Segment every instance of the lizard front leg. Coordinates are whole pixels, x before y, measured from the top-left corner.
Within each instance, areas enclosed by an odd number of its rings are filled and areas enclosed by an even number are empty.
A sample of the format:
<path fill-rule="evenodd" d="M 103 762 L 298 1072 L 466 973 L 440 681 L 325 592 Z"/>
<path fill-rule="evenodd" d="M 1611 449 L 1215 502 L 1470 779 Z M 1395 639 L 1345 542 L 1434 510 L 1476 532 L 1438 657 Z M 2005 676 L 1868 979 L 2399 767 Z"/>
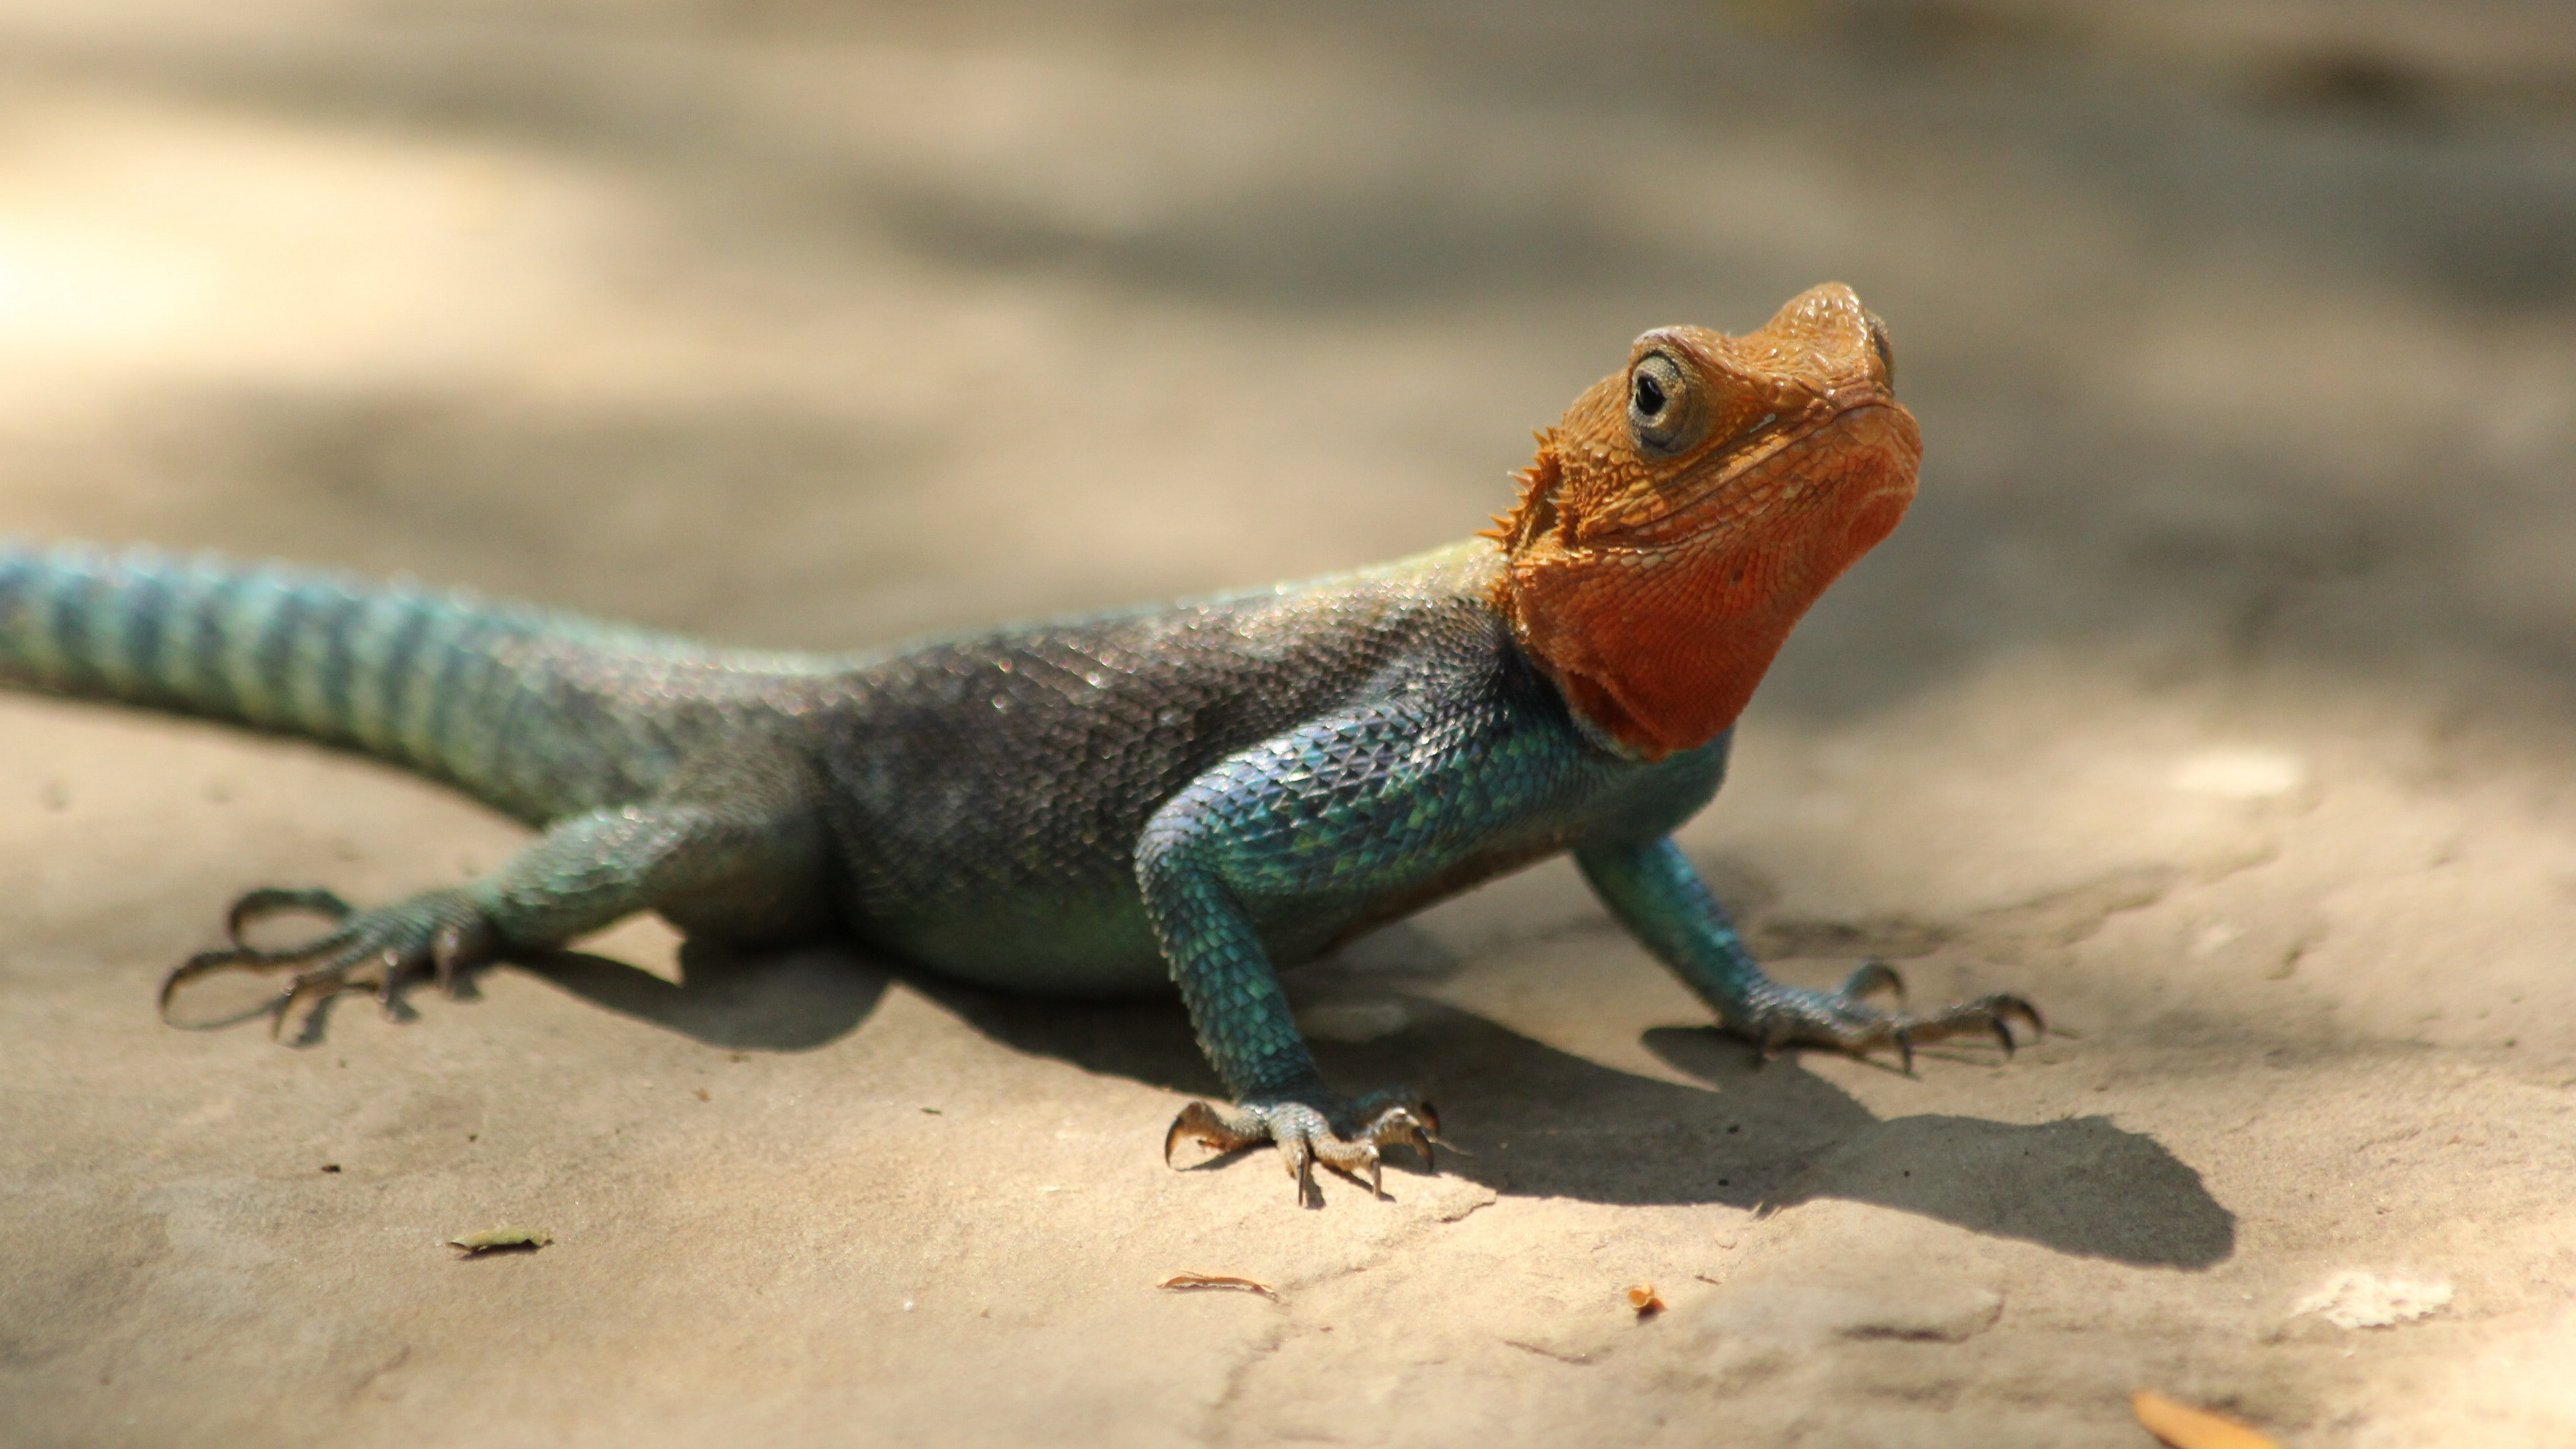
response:
<path fill-rule="evenodd" d="M 1176 1118 L 1166 1137 L 1165 1155 L 1190 1136 L 1223 1153 L 1268 1140 L 1278 1147 L 1303 1205 L 1321 1205 L 1312 1170 L 1317 1163 L 1360 1180 L 1383 1197 L 1381 1146 L 1407 1144 L 1431 1166 L 1438 1119 L 1428 1103 L 1406 1102 L 1394 1091 L 1349 1099 L 1326 1086 L 1288 1006 L 1244 896 L 1319 894 L 1368 871 L 1368 857 L 1395 848 L 1316 804 L 1333 793 L 1314 773 L 1265 769 L 1261 751 L 1194 784 L 1149 821 L 1138 846 L 1138 874 L 1145 905 L 1202 1049 L 1238 1105 L 1231 1111 L 1194 1102 Z"/>
<path fill-rule="evenodd" d="M 798 760 L 755 756 L 682 769 L 657 797 L 632 805 L 598 810 L 563 820 L 488 876 L 463 887 L 429 891 L 371 909 L 357 910 L 326 890 L 261 889 L 240 897 L 227 918 L 231 946 L 198 954 L 168 973 L 159 996 L 165 1021 L 178 988 L 195 978 L 227 970 L 287 970 L 287 983 L 270 1002 L 211 1026 L 269 1013 L 274 1036 L 299 1007 L 351 990 L 373 990 L 389 1015 L 401 1018 L 403 988 L 424 975 L 453 995 L 465 971 L 515 953 L 550 950 L 640 911 L 659 910 L 682 929 L 744 940 L 784 939 L 828 925 L 828 836 Z M 242 933 L 253 921 L 282 912 L 318 913 L 332 923 L 320 936 L 293 947 L 269 950 L 247 944 Z"/>
<path fill-rule="evenodd" d="M 1785 986 L 1768 976 L 1747 949 L 1712 893 L 1669 836 L 1640 843 L 1588 846 L 1575 852 L 1579 865 L 1604 903 L 1639 940 L 1717 1011 L 1722 1026 L 1768 1052 L 1797 1043 L 1829 1046 L 1858 1054 L 1893 1044 L 1910 1073 L 1913 1043 L 1964 1032 L 1992 1034 L 2009 1053 L 2015 1045 L 2008 1021 L 2025 1020 L 2035 1033 L 2045 1029 L 2036 1008 L 2019 996 L 1994 993 L 1923 1015 L 1881 1010 L 1861 998 L 1881 987 L 1902 988 L 1896 973 L 1880 961 L 1864 964 L 1834 993 Z"/>

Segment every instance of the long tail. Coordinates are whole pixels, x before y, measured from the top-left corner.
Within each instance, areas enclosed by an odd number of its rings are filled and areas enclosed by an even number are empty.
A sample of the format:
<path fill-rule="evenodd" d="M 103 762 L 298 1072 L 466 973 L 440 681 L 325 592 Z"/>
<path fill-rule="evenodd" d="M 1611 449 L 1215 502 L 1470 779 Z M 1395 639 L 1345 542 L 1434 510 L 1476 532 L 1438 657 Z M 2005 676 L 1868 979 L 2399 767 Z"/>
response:
<path fill-rule="evenodd" d="M 787 676 L 812 676 L 833 662 L 804 656 L 731 654 L 678 638 L 465 595 L 273 565 L 242 566 L 139 549 L 114 553 L 76 544 L 45 547 L 0 543 L 0 683 L 204 716 L 339 744 L 447 781 L 532 822 L 646 795 L 715 715 L 752 709 Z"/>

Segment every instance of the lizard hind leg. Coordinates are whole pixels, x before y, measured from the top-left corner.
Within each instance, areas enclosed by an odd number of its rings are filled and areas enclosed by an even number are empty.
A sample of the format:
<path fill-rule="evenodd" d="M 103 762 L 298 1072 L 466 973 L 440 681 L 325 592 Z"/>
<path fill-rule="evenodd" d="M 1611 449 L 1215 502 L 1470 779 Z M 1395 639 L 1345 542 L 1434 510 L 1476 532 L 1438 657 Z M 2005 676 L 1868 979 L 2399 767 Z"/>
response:
<path fill-rule="evenodd" d="M 192 957 L 168 974 L 161 991 L 162 1016 L 176 1025 L 217 1027 L 272 1013 L 272 1035 L 282 1037 L 299 1009 L 314 1006 L 293 1039 L 301 1045 L 317 1037 L 320 1005 L 345 992 L 371 989 L 391 1018 L 407 1019 L 403 988 L 426 975 L 454 995 L 470 970 L 511 953 L 547 951 L 644 910 L 662 910 L 683 926 L 738 938 L 771 935 L 827 922 L 829 838 L 811 806 L 810 774 L 790 751 L 749 746 L 708 764 L 684 766 L 656 798 L 563 819 L 492 873 L 462 888 L 428 891 L 372 909 L 356 910 L 328 890 L 265 889 L 241 897 L 226 918 L 230 945 Z M 206 1022 L 173 1020 L 173 998 L 188 982 L 217 973 L 291 971 L 285 987 L 266 1003 Z M 259 920 L 289 911 L 319 916 L 328 924 L 320 935 L 278 950 L 251 944 L 244 932 Z"/>
<path fill-rule="evenodd" d="M 1318 1208 L 1324 1204 L 1313 1173 L 1318 1164 L 1368 1186 L 1375 1198 L 1384 1199 L 1382 1147 L 1402 1144 L 1418 1153 L 1426 1170 L 1436 1170 L 1434 1152 L 1440 1120 L 1429 1102 L 1400 1103 L 1396 1093 L 1378 1093 L 1358 1101 L 1320 1106 L 1299 1099 L 1247 1103 L 1231 1112 L 1203 1101 L 1192 1102 L 1178 1114 L 1167 1133 L 1163 1151 L 1168 1165 L 1182 1140 L 1193 1139 L 1223 1156 L 1266 1142 L 1276 1144 L 1286 1171 L 1295 1179 L 1299 1205 Z"/>

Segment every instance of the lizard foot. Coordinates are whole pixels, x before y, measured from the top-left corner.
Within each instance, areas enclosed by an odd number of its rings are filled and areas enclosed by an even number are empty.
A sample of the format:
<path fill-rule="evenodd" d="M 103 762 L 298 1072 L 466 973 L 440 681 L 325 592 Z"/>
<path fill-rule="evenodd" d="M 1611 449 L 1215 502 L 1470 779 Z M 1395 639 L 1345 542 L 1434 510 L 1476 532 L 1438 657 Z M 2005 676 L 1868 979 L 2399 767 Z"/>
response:
<path fill-rule="evenodd" d="M 1320 1091 L 1310 1094 L 1316 1100 L 1292 1099 L 1247 1103 L 1229 1113 L 1206 1102 L 1192 1102 L 1179 1113 L 1166 1135 L 1165 1154 L 1168 1165 L 1179 1142 L 1190 1137 L 1223 1155 L 1266 1141 L 1276 1144 L 1303 1206 L 1324 1205 L 1312 1171 L 1318 1163 L 1368 1186 L 1374 1196 L 1383 1199 L 1381 1147 L 1401 1144 L 1418 1152 L 1427 1170 L 1435 1170 L 1434 1146 L 1438 1141 L 1438 1114 L 1428 1101 L 1409 1106 L 1388 1104 L 1393 1094 L 1382 1093 L 1348 1104 Z M 1344 1131 L 1365 1117 L 1366 1125 Z"/>
<path fill-rule="evenodd" d="M 1911 1076 L 1915 1044 L 1960 1034 L 1991 1034 L 2009 1057 L 2018 1046 L 2009 1023 L 2016 1018 L 2027 1023 L 2035 1037 L 2046 1032 L 2039 1010 L 2021 996 L 1997 992 L 1960 1002 L 1921 1016 L 1904 1009 L 1904 985 L 1898 973 L 1882 961 L 1864 963 L 1834 992 L 1821 992 L 1769 983 L 1753 1002 L 1752 1023 L 1738 1032 L 1754 1041 L 1766 1057 L 1793 1043 L 1826 1046 L 1861 1056 L 1887 1044 L 1897 1047 L 1904 1071 Z M 1898 1011 L 1884 1011 L 1863 999 L 1882 988 L 1898 996 Z"/>
<path fill-rule="evenodd" d="M 426 974 L 448 995 L 457 995 L 461 972 L 495 959 L 498 943 L 489 922 L 459 891 L 434 891 L 361 912 L 328 890 L 268 888 L 249 892 L 233 903 L 225 927 L 232 945 L 194 955 L 167 974 L 158 995 L 163 1021 L 197 1030 L 225 1026 L 262 1014 L 270 1015 L 273 1039 L 300 1006 L 355 990 L 372 990 L 391 1020 L 408 1016 L 401 995 L 406 982 Z M 171 1019 L 172 999 L 185 982 L 224 970 L 294 970 L 285 987 L 268 1001 L 231 1016 L 208 1022 L 181 1022 Z M 244 938 L 245 929 L 271 916 L 293 913 L 321 916 L 331 928 L 303 944 L 275 949 L 253 946 Z M 306 1036 L 315 1028 L 308 1017 Z"/>

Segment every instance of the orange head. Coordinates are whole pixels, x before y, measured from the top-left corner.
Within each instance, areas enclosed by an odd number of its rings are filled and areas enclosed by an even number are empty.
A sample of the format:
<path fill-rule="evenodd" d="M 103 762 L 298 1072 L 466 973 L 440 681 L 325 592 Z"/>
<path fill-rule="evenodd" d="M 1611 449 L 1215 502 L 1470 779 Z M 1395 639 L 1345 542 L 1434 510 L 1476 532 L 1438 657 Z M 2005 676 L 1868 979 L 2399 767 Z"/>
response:
<path fill-rule="evenodd" d="M 1627 366 L 1584 392 L 1540 441 L 1517 506 L 1496 531 L 1509 558 L 1498 601 L 1525 647 L 1593 726 L 1648 759 L 1703 745 L 1732 724 L 1797 621 L 1835 578 L 1894 529 L 1914 495 L 1921 447 L 1914 419 L 1892 397 L 1892 358 L 1883 328 L 1847 286 L 1824 284 L 1795 297 L 1759 330 L 1736 338 L 1689 326 L 1655 329 L 1636 340 Z"/>

